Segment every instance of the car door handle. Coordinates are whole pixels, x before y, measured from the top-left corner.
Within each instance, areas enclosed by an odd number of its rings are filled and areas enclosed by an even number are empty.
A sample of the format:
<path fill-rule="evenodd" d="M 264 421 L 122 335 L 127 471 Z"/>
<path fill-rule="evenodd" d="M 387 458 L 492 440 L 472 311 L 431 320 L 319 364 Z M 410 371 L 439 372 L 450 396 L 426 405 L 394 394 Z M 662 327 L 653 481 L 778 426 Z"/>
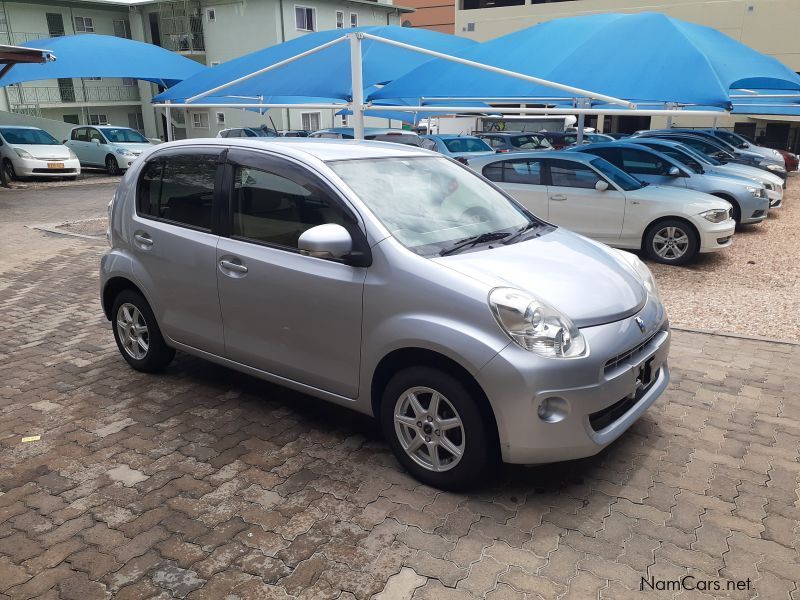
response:
<path fill-rule="evenodd" d="M 567 200 L 567 196 L 565 195 L 560 194 L 550 195 L 550 199 L 554 201 L 563 201 Z"/>
<path fill-rule="evenodd" d="M 248 269 L 245 265 L 238 263 L 233 262 L 229 260 L 223 259 L 219 261 L 220 267 L 224 270 L 226 270 L 238 273 L 247 273 Z"/>
<path fill-rule="evenodd" d="M 139 246 L 146 249 L 152 247 L 154 243 L 151 237 L 147 233 L 143 232 L 136 232 L 134 235 L 134 239 Z"/>

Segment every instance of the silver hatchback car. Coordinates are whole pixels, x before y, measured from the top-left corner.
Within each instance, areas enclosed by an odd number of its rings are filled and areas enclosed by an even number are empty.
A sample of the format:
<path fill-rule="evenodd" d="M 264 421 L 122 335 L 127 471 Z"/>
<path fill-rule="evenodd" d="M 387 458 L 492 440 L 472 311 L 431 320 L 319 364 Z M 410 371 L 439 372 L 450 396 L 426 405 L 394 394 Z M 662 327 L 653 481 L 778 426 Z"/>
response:
<path fill-rule="evenodd" d="M 476 485 L 499 458 L 512 463 L 544 463 L 594 455 L 621 435 L 662 393 L 670 380 L 667 362 L 670 334 L 667 317 L 651 274 L 639 259 L 541 221 L 494 185 L 453 160 L 419 148 L 376 142 L 309 140 L 208 139 L 163 144 L 150 151 L 126 173 L 109 208 L 109 251 L 101 260 L 101 299 L 121 354 L 133 368 L 150 373 L 165 368 L 177 349 L 376 417 L 397 458 L 417 479 L 450 490 Z"/>

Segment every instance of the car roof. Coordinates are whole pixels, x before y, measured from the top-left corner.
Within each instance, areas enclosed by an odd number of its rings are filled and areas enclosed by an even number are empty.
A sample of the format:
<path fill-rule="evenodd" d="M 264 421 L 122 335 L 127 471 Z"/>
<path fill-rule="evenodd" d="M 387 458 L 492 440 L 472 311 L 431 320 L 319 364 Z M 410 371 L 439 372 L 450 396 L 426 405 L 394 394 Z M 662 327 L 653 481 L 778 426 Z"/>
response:
<path fill-rule="evenodd" d="M 424 139 L 429 139 L 436 138 L 444 140 L 453 139 L 475 139 L 479 136 L 470 135 L 448 134 L 425 134 L 419 136 Z"/>
<path fill-rule="evenodd" d="M 368 127 L 364 129 L 364 135 L 398 134 L 407 135 L 417 135 L 415 132 L 406 130 L 390 128 L 372 128 Z M 351 127 L 338 127 L 334 128 L 330 128 L 319 130 L 312 133 L 344 133 L 353 135 L 354 129 Z"/>
<path fill-rule="evenodd" d="M 543 136 L 545 132 L 537 132 L 515 131 L 505 131 L 501 132 L 481 132 L 477 135 L 492 135 L 505 136 L 512 137 L 510 136 L 532 135 Z"/>
<path fill-rule="evenodd" d="M 15 125 L 10 125 L 0 124 L 0 126 L 4 129 L 18 129 L 39 130 L 43 130 L 42 128 L 33 126 Z"/>
<path fill-rule="evenodd" d="M 576 162 L 587 163 L 600 157 L 587 153 L 568 152 L 554 150 L 550 151 L 540 151 L 518 152 L 477 157 L 469 160 L 469 164 L 500 162 L 530 158 L 538 158 L 561 159 L 572 160 Z"/>
<path fill-rule="evenodd" d="M 410 146 L 388 142 L 382 142 L 359 140 L 339 140 L 320 138 L 269 137 L 271 138 L 196 138 L 165 143 L 155 146 L 156 150 L 168 147 L 193 146 L 198 145 L 206 146 L 213 145 L 242 148 L 273 150 L 301 159 L 311 157 L 322 161 L 351 160 L 355 159 L 423 156 L 428 157 L 442 155 L 414 146 Z"/>

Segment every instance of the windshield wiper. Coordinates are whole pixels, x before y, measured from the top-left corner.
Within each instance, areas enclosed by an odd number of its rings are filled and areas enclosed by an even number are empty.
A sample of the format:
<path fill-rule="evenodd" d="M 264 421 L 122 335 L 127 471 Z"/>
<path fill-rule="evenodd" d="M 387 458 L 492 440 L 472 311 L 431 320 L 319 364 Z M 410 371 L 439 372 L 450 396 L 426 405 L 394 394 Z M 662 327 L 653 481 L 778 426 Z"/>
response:
<path fill-rule="evenodd" d="M 515 233 L 509 238 L 504 240 L 503 243 L 505 245 L 513 243 L 527 232 L 537 226 L 538 224 L 532 221 L 527 224 L 523 226 Z"/>
<path fill-rule="evenodd" d="M 509 232 L 503 232 L 498 231 L 494 232 L 489 232 L 478 235 L 465 238 L 461 240 L 451 247 L 440 250 L 439 256 L 446 256 L 454 253 L 466 247 L 473 247 L 476 245 L 502 239 L 511 235 Z"/>

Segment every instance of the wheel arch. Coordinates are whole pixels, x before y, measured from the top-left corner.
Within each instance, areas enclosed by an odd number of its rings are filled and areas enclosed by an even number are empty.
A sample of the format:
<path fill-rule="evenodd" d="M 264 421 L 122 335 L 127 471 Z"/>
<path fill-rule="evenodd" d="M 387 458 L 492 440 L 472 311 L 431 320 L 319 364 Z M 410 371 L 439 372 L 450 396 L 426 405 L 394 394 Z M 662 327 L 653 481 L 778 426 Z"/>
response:
<path fill-rule="evenodd" d="M 102 291 L 102 307 L 105 315 L 108 320 L 112 319 L 111 311 L 113 306 L 114 300 L 118 294 L 127 289 L 137 292 L 146 298 L 146 296 L 140 288 L 128 278 L 119 276 L 115 276 L 108 280 L 105 284 Z"/>
<path fill-rule="evenodd" d="M 710 194 L 727 202 L 731 204 L 735 215 L 741 215 L 741 206 L 734 196 L 726 192 L 711 192 Z M 740 219 L 736 219 L 737 221 Z"/>
<path fill-rule="evenodd" d="M 661 223 L 667 221 L 679 221 L 686 224 L 696 238 L 699 245 L 700 241 L 700 234 L 696 226 L 689 220 L 684 217 L 678 216 L 662 216 L 652 221 L 645 229 L 641 241 L 641 248 L 644 252 L 647 238 L 650 232 Z"/>
<path fill-rule="evenodd" d="M 482 417 L 490 425 L 487 429 L 491 438 L 489 442 L 495 452 L 500 456 L 500 446 L 498 425 L 491 405 L 483 389 L 473 375 L 464 367 L 453 359 L 433 350 L 416 347 L 407 347 L 393 350 L 380 360 L 373 371 L 370 390 L 371 407 L 374 417 L 380 415 L 381 397 L 386 386 L 394 374 L 405 368 L 420 366 L 425 366 L 437 368 L 455 377 L 470 390 L 478 402 L 478 407 Z"/>

